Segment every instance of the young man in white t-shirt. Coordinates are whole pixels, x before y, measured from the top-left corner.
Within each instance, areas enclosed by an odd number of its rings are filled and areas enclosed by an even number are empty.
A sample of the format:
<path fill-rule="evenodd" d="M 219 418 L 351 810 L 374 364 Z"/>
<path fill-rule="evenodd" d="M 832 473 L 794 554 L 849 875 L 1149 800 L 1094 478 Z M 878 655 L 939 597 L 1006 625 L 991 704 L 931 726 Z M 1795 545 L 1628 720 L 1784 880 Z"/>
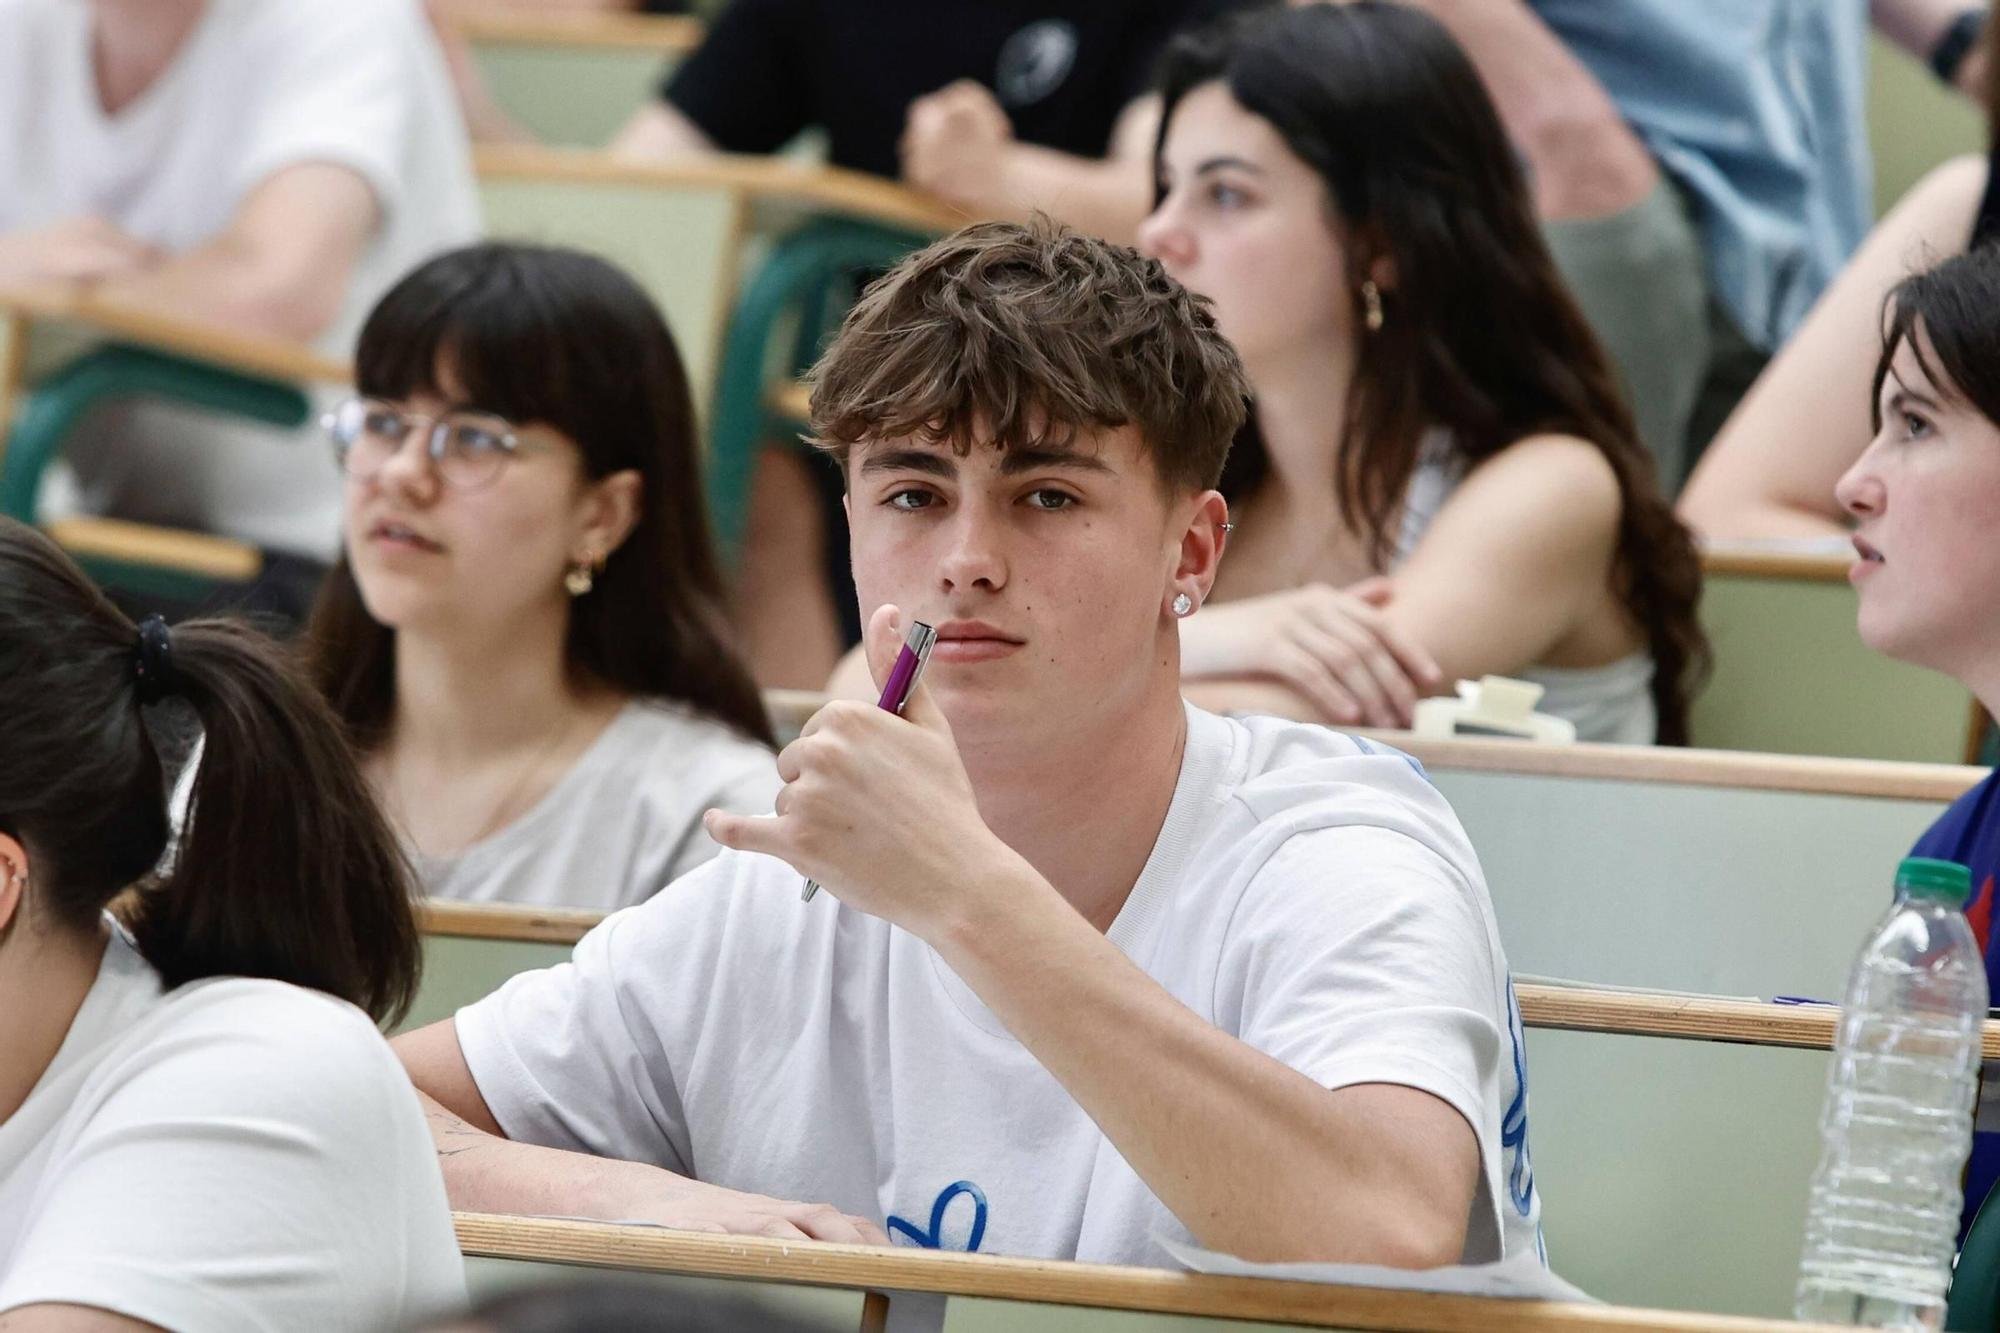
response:
<path fill-rule="evenodd" d="M 476 238 L 480 226 L 469 151 L 445 67 L 418 5 L 402 0 L 0 0 L 0 288 L 55 285 L 84 290 L 107 301 L 313 347 L 345 360 L 367 310 L 398 276 L 432 253 Z M 338 535 L 339 477 L 313 431 L 294 435 L 152 406 L 93 420 L 68 451 L 76 478 L 46 503 L 223 531 L 269 548 L 329 558 Z"/>
<path fill-rule="evenodd" d="M 782 755 L 775 817 L 709 816 L 710 833 L 733 850 L 591 932 L 566 965 L 518 977 L 489 998 L 398 1043 L 429 1108 L 453 1202 L 467 1208 L 652 1220 L 670 1226 L 1157 1265 L 1173 1238 L 1265 1260 L 1332 1260 L 1427 1266 L 1539 1250 L 1519 1017 L 1478 864 L 1448 806 L 1406 756 L 1320 728 L 1261 718 L 1234 722 L 1187 707 L 1179 695 L 1177 618 L 1198 612 L 1221 558 L 1228 515 L 1213 484 L 1244 411 L 1242 372 L 1204 306 L 1137 254 L 1051 225 L 972 226 L 912 257 L 868 292 L 815 372 L 814 432 L 844 465 L 857 585 L 878 681 L 912 618 L 939 628 L 928 674 L 901 718 L 860 703 L 830 703 Z M 802 904 L 802 875 L 827 891 Z"/>

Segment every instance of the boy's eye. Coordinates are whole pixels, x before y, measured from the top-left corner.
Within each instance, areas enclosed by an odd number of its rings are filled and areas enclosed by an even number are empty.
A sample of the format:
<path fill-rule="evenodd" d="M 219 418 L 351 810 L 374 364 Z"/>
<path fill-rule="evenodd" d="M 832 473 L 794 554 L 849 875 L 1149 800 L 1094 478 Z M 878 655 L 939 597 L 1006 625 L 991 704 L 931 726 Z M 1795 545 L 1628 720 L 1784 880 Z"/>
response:
<path fill-rule="evenodd" d="M 1063 491 L 1051 489 L 1040 489 L 1030 493 L 1027 497 L 1031 507 L 1053 512 L 1068 508 L 1075 503 L 1074 497 Z"/>
<path fill-rule="evenodd" d="M 1930 424 L 1926 418 L 1917 414 L 1906 412 L 1902 414 L 1905 434 L 1912 438 L 1921 437 L 1929 432 Z"/>
<path fill-rule="evenodd" d="M 884 501 L 889 507 L 912 511 L 928 508 L 934 498 L 930 493 L 922 490 L 911 489 L 895 492 Z"/>

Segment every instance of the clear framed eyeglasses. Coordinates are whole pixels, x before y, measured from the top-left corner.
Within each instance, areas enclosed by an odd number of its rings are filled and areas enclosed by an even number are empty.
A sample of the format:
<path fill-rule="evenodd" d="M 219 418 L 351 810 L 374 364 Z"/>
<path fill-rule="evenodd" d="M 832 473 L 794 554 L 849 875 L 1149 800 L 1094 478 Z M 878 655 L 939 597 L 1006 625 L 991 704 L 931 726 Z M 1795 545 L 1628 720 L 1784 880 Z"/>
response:
<path fill-rule="evenodd" d="M 371 478 L 402 449 L 413 432 L 424 431 L 425 451 L 441 481 L 455 489 L 473 489 L 493 482 L 512 456 L 544 451 L 554 446 L 521 439 L 512 423 L 496 415 L 474 411 L 453 411 L 434 417 L 413 413 L 381 400 L 358 397 L 346 400 L 324 415 L 321 423 L 333 445 L 337 463 L 346 475 L 360 481 Z"/>

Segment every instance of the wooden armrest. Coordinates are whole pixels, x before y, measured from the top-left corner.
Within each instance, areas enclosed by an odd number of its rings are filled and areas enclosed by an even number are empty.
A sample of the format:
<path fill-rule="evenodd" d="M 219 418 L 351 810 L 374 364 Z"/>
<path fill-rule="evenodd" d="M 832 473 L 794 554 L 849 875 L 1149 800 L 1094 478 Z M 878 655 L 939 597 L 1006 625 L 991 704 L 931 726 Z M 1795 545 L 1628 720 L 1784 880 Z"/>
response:
<path fill-rule="evenodd" d="M 250 336 L 225 327 L 177 318 L 159 312 L 76 295 L 53 287 L 0 289 L 0 309 L 27 323 L 46 321 L 81 326 L 116 339 L 252 375 L 304 384 L 352 382 L 351 364 L 324 356 L 304 345 Z"/>
<path fill-rule="evenodd" d="M 706 30 L 701 20 L 692 16 L 625 13 L 553 13 L 522 9 L 505 11 L 483 10 L 462 13 L 446 12 L 444 23 L 476 45 L 554 47 L 655 52 L 663 56 L 684 55 L 699 46 Z"/>
<path fill-rule="evenodd" d="M 44 526 L 52 539 L 74 555 L 177 570 L 206 578 L 234 582 L 248 582 L 262 570 L 262 556 L 256 547 L 221 537 L 106 518 L 75 517 L 53 521 Z"/>
<path fill-rule="evenodd" d="M 801 207 L 814 211 L 840 214 L 921 232 L 945 232 L 966 224 L 969 216 L 940 199 L 889 180 L 854 171 L 780 157 L 755 155 L 705 154 L 664 162 L 633 161 L 594 150 L 490 143 L 474 149 L 477 172 L 482 180 L 503 181 L 544 180 L 586 185 L 731 192 L 755 203 Z"/>

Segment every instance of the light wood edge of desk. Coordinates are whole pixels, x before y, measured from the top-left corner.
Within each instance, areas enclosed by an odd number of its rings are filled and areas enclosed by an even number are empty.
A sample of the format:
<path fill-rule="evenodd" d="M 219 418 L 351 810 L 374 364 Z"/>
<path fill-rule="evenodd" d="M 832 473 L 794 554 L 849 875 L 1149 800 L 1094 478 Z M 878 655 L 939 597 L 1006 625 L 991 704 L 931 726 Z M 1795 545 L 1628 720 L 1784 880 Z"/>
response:
<path fill-rule="evenodd" d="M 1358 730 L 1352 733 L 1389 744 L 1435 769 L 1556 777 L 1943 802 L 1954 800 L 1987 775 L 1986 769 L 1971 766 L 1660 747 L 1587 744 L 1549 745 L 1500 739 L 1420 737 L 1408 732 Z M 764 690 L 766 709 L 780 730 L 796 730 L 828 699 L 814 690 Z"/>
<path fill-rule="evenodd" d="M 259 376 L 295 382 L 344 384 L 352 380 L 350 364 L 323 356 L 305 345 L 253 337 L 225 328 L 178 319 L 150 311 L 96 299 L 76 298 L 45 289 L 23 290 L 0 290 L 0 311 L 14 316 L 18 324 L 29 328 L 41 321 L 80 325 L 115 339 L 142 344 L 152 349 Z"/>
<path fill-rule="evenodd" d="M 1755 1319 L 1540 1301 L 1521 1301 L 1040 1260 L 775 1240 L 458 1212 L 454 1218 L 461 1250 L 468 1256 L 863 1290 L 939 1293 L 965 1297 L 1371 1330 L 1562 1330 L 1568 1333 L 1679 1329 L 1732 1333 L 1798 1333 L 1800 1325 Z"/>
<path fill-rule="evenodd" d="M 1357 731 L 1401 749 L 1430 767 L 1446 770 L 1485 771 L 1530 775 L 1927 801 L 1952 801 L 1988 774 L 1984 769 L 1958 765 L 1676 748 L 1587 744 L 1549 745 L 1494 739 L 1420 737 L 1406 732 Z"/>
<path fill-rule="evenodd" d="M 427 935 L 572 945 L 604 918 L 599 912 L 577 909 L 527 907 L 508 904 L 467 903 L 428 899 L 416 905 L 420 930 Z"/>
<path fill-rule="evenodd" d="M 1833 1005 L 1780 1005 L 1752 1001 L 1641 994 L 1517 983 L 1515 990 L 1525 1027 L 1824 1050 L 1831 1050 L 1841 1010 Z M 1983 1024 L 1982 1049 L 1984 1060 L 2000 1059 L 2000 1022 L 1989 1020 Z"/>
<path fill-rule="evenodd" d="M 173 569 L 202 577 L 244 583 L 258 576 L 263 564 L 261 553 L 253 546 L 212 535 L 97 517 L 75 517 L 50 521 L 43 526 L 50 537 L 74 556 L 117 560 L 128 563 Z"/>
<path fill-rule="evenodd" d="M 1710 577 L 1726 576 L 1783 580 L 1816 583 L 1845 583 L 1854 558 L 1851 554 L 1779 551 L 1751 545 L 1713 544 L 1701 548 L 1700 559 L 1704 575 Z"/>
<path fill-rule="evenodd" d="M 1779 1005 L 1719 998 L 1700 998 L 1525 984 L 1515 986 L 1523 1021 L 1527 1027 L 1813 1049 L 1831 1049 L 1839 1012 L 1836 1006 Z M 428 935 L 571 945 L 603 919 L 598 913 L 585 911 L 432 901 L 419 905 L 420 928 Z M 2000 1023 L 1987 1022 L 1982 1038 L 1985 1059 L 2000 1059 Z"/>
<path fill-rule="evenodd" d="M 953 231 L 972 219 L 943 201 L 891 181 L 840 168 L 768 156 L 713 154 L 666 162 L 638 162 L 613 157 L 601 151 L 493 144 L 475 149 L 476 172 L 482 181 L 546 181 L 589 186 L 618 186 L 681 190 L 732 191 L 756 200 L 803 205 L 926 232 Z"/>
<path fill-rule="evenodd" d="M 444 14 L 446 26 L 476 45 L 558 47 L 652 52 L 664 56 L 687 54 L 700 45 L 706 29 L 701 19 L 683 15 L 605 14 L 563 14 L 528 11 L 485 11 Z"/>

